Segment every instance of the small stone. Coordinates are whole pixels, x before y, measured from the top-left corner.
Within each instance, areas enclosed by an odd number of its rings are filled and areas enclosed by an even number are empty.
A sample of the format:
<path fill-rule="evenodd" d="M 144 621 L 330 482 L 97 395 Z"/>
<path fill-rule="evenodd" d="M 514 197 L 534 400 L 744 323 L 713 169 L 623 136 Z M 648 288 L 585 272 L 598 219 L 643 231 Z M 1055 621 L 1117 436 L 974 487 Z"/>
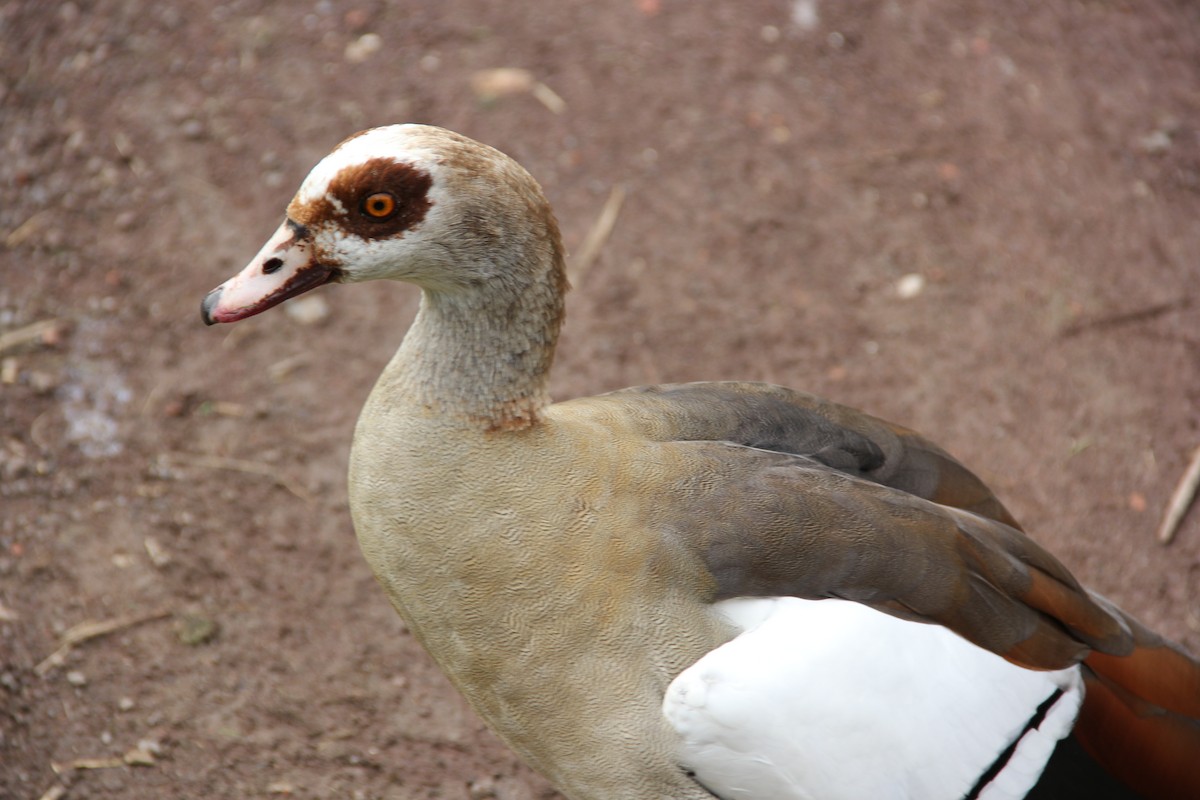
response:
<path fill-rule="evenodd" d="M 819 27 L 820 23 L 817 0 L 792 0 L 790 17 L 793 25 L 800 30 L 805 32 L 812 31 Z"/>
<path fill-rule="evenodd" d="M 184 121 L 180 127 L 180 131 L 186 139 L 197 140 L 204 138 L 205 134 L 205 127 L 202 122 L 193 118 Z"/>
<path fill-rule="evenodd" d="M 147 554 L 154 566 L 161 568 L 167 566 L 171 561 L 171 556 L 159 542 L 154 537 L 148 536 L 144 538 L 144 547 Z"/>
<path fill-rule="evenodd" d="M 366 33 L 347 44 L 344 53 L 345 60 L 351 63 L 361 63 L 365 61 L 381 49 L 383 43 L 381 37 L 374 33 Z"/>
<path fill-rule="evenodd" d="M 468 787 L 469 797 L 473 800 L 486 800 L 497 797 L 497 786 L 495 780 L 490 777 L 485 777 L 471 782 Z"/>
<path fill-rule="evenodd" d="M 125 712 L 132 711 L 135 707 L 135 701 L 129 697 L 121 697 L 118 701 L 117 705 L 119 710 Z"/>
<path fill-rule="evenodd" d="M 162 746 L 158 740 L 145 738 L 138 741 L 137 748 L 153 755 L 158 756 L 162 754 Z"/>
<path fill-rule="evenodd" d="M 87 678 L 81 671 L 73 670 L 66 673 L 66 678 L 67 682 L 74 686 L 81 687 L 87 685 Z"/>
<path fill-rule="evenodd" d="M 912 273 L 904 276 L 896 283 L 896 293 L 902 299 L 910 299 L 915 297 L 923 291 L 926 283 L 925 277 L 917 273 Z"/>
<path fill-rule="evenodd" d="M 1166 131 L 1161 129 L 1152 132 L 1142 137 L 1139 141 L 1140 146 L 1143 151 L 1150 154 L 1159 154 L 1165 152 L 1170 148 L 1172 144 L 1170 134 Z"/>
<path fill-rule="evenodd" d="M 291 301 L 284 306 L 285 311 L 291 319 L 302 325 L 313 325 L 324 321 L 331 314 L 327 301 L 319 293 Z"/>
<path fill-rule="evenodd" d="M 30 387 L 37 395 L 47 395 L 57 390 L 62 383 L 61 376 L 42 370 L 32 370 L 27 373 L 27 380 Z"/>
<path fill-rule="evenodd" d="M 86 132 L 82 129 L 75 129 L 68 137 L 64 144 L 64 148 L 67 152 L 74 153 L 80 151 L 86 143 L 87 137 Z"/>

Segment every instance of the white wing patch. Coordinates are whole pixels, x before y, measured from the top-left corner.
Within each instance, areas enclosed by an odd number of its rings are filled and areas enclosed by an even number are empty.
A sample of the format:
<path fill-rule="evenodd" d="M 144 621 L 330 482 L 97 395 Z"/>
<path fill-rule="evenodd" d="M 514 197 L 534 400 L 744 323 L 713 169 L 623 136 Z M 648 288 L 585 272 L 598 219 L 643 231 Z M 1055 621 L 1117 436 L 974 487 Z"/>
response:
<path fill-rule="evenodd" d="M 730 599 L 713 607 L 744 632 L 697 662 L 671 682 L 662 710 L 681 738 L 681 760 L 709 790 L 725 800 L 943 800 L 959 800 L 975 789 L 980 800 L 1021 799 L 1036 782 L 1057 742 L 1071 731 L 1084 691 L 1078 668 L 1052 672 L 1026 671 L 938 626 L 905 621 L 846 600 Z M 1013 742 L 1020 742 L 1001 771 L 981 786 L 980 777 Z M 1026 730 L 1042 705 L 1046 705 L 1037 728 Z"/>

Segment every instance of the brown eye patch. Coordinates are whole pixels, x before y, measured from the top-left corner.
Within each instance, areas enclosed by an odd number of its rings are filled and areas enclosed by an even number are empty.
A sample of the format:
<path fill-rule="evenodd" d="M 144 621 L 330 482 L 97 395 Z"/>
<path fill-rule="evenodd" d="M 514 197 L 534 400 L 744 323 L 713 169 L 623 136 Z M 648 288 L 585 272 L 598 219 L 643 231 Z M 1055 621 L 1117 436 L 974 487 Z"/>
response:
<path fill-rule="evenodd" d="M 375 158 L 342 169 L 328 186 L 327 195 L 338 201 L 334 204 L 326 197 L 307 203 L 302 207 L 289 210 L 289 215 L 301 225 L 336 224 L 350 234 L 365 239 L 374 239 L 398 237 L 419 225 L 432 205 L 428 195 L 433 182 L 430 174 L 407 163 L 398 162 L 390 158 Z"/>

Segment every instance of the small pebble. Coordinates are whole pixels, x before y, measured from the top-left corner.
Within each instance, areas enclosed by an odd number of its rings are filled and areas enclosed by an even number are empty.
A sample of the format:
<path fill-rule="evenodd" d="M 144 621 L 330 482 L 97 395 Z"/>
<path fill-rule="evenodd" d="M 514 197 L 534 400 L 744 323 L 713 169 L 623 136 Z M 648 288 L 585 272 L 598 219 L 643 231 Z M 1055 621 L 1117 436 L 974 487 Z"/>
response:
<path fill-rule="evenodd" d="M 1152 154 L 1157 154 L 1165 152 L 1170 149 L 1172 143 L 1169 133 L 1164 130 L 1157 130 L 1142 137 L 1139 141 L 1141 147 L 1144 152 Z"/>
<path fill-rule="evenodd" d="M 812 31 L 819 27 L 820 23 L 817 0 L 792 0 L 790 17 L 792 24 L 802 31 Z"/>
<path fill-rule="evenodd" d="M 318 294 L 314 294 L 291 301 L 284 306 L 285 311 L 291 319 L 302 325 L 313 325 L 324 321 L 330 314 L 329 306 L 324 297 Z"/>
<path fill-rule="evenodd" d="M 73 670 L 66 673 L 66 678 L 67 682 L 74 686 L 80 687 L 87 684 L 87 678 L 81 671 Z"/>
<path fill-rule="evenodd" d="M 117 705 L 119 710 L 127 712 L 132 710 L 135 706 L 135 703 L 133 699 L 129 697 L 121 697 L 118 701 Z"/>
<path fill-rule="evenodd" d="M 180 130 L 184 137 L 191 140 L 199 140 L 205 136 L 205 127 L 201 121 L 194 119 L 188 119 L 180 126 Z"/>
<path fill-rule="evenodd" d="M 159 542 L 151 536 L 147 536 L 144 540 L 144 547 L 152 563 L 159 568 L 167 566 L 171 561 L 171 556 Z"/>
<path fill-rule="evenodd" d="M 370 14 L 364 9 L 351 9 L 344 14 L 343 18 L 345 26 L 350 30 L 356 32 L 365 28 L 370 21 Z"/>
<path fill-rule="evenodd" d="M 61 376 L 46 371 L 38 370 L 32 370 L 27 374 L 27 379 L 30 387 L 36 394 L 43 395 L 49 394 L 57 390 L 62 383 Z"/>
<path fill-rule="evenodd" d="M 160 742 L 155 739 L 144 738 L 138 741 L 137 748 L 153 755 L 162 755 L 162 747 Z"/>
<path fill-rule="evenodd" d="M 912 273 L 904 276 L 896 283 L 896 293 L 902 299 L 910 299 L 915 297 L 923 291 L 926 282 L 924 277 L 917 273 Z"/>
<path fill-rule="evenodd" d="M 366 33 L 346 45 L 344 53 L 345 60 L 351 63 L 363 63 L 382 48 L 382 39 L 377 33 Z"/>
<path fill-rule="evenodd" d="M 495 780 L 490 777 L 485 777 L 471 782 L 468 789 L 470 800 L 484 800 L 497 797 L 497 788 Z"/>

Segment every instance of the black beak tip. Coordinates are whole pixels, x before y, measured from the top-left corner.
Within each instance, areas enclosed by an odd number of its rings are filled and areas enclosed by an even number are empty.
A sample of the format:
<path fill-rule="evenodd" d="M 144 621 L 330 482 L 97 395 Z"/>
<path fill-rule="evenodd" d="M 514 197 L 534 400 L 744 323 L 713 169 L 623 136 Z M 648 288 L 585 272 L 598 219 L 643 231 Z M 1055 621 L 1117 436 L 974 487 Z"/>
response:
<path fill-rule="evenodd" d="M 212 315 L 212 311 L 219 301 L 223 289 L 219 287 L 209 292 L 202 301 L 201 306 L 201 315 L 205 324 L 210 326 L 219 322 Z"/>

